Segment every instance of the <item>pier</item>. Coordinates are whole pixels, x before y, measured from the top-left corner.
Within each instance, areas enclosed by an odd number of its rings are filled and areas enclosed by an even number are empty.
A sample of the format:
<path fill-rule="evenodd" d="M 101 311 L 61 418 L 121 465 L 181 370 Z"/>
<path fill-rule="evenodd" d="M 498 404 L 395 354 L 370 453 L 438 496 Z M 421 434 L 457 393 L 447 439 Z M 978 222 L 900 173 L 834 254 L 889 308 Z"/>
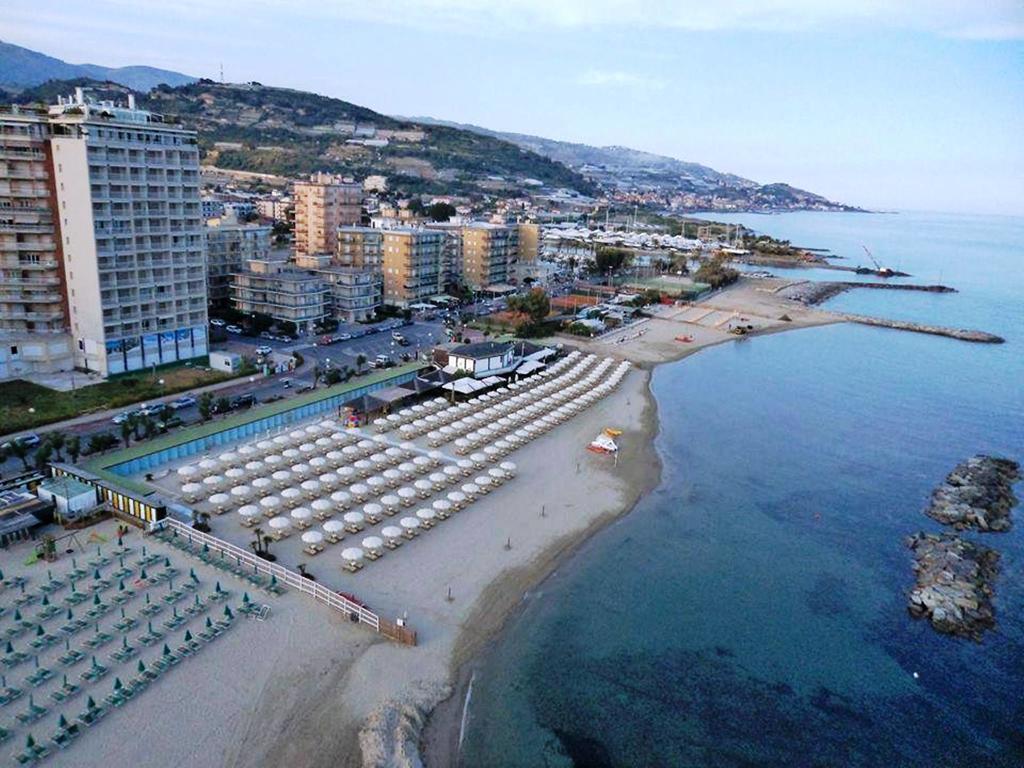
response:
<path fill-rule="evenodd" d="M 847 321 L 872 326 L 896 329 L 946 337 L 974 343 L 999 344 L 1006 342 L 1003 337 L 985 331 L 965 329 L 959 329 L 940 326 L 928 325 L 913 322 L 844 313 L 840 315 Z"/>

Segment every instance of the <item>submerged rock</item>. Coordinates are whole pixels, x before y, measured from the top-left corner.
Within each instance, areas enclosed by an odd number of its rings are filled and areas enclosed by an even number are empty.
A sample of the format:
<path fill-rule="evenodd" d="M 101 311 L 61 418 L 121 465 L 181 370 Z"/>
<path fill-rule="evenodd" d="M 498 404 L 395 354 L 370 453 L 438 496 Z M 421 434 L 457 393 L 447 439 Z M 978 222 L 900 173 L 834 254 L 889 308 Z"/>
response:
<path fill-rule="evenodd" d="M 931 504 L 926 511 L 926 515 L 943 524 L 955 526 L 958 530 L 970 529 L 989 532 L 1006 532 L 1012 527 L 1010 512 L 1017 502 L 1012 490 L 1012 484 L 1020 478 L 1020 468 L 1017 462 L 985 455 L 977 455 L 962 462 L 953 469 L 942 484 L 933 491 Z"/>
<path fill-rule="evenodd" d="M 916 582 L 908 598 L 908 610 L 914 618 L 928 618 L 933 628 L 940 632 L 969 638 L 979 641 L 985 631 L 995 626 L 994 610 L 992 604 L 993 584 L 998 572 L 999 554 L 995 550 L 964 540 L 958 535 L 949 533 L 937 534 L 919 533 L 908 538 L 907 544 L 914 554 Z"/>

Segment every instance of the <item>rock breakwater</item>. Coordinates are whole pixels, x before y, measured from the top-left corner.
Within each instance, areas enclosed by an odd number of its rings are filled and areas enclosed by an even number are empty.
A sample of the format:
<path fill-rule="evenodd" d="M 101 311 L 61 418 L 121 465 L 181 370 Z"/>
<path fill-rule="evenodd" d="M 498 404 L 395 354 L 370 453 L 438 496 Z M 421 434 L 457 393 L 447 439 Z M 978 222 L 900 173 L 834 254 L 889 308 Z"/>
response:
<path fill-rule="evenodd" d="M 996 626 L 992 603 L 993 583 L 999 569 L 999 554 L 995 550 L 970 542 L 952 533 L 932 534 L 920 533 L 908 538 L 907 544 L 914 554 L 915 562 L 916 584 L 910 593 L 908 607 L 910 614 L 916 618 L 927 618 L 936 631 L 980 641 L 984 632 Z"/>
<path fill-rule="evenodd" d="M 958 464 L 932 494 L 932 501 L 926 512 L 929 517 L 945 525 L 950 525 L 960 530 L 971 529 L 980 531 L 1007 532 L 1012 526 L 1010 511 L 1018 503 L 1012 489 L 1013 483 L 1020 479 L 1020 467 L 1017 462 L 985 455 L 977 455 Z"/>

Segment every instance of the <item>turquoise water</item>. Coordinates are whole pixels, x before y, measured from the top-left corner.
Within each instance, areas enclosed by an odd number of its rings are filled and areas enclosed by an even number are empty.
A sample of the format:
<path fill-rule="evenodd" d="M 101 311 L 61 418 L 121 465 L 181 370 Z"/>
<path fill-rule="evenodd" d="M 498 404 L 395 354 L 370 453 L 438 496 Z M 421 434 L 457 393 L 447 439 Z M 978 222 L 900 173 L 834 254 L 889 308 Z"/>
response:
<path fill-rule="evenodd" d="M 913 580 L 904 536 L 936 527 L 921 512 L 931 488 L 965 455 L 984 450 L 1024 458 L 1024 261 L 1021 220 L 972 217 L 796 215 L 748 218 L 754 228 L 810 246 L 851 249 L 864 239 L 918 277 L 930 270 L 964 291 L 943 297 L 857 290 L 836 299 L 845 309 L 981 328 L 1007 336 L 1007 345 L 985 346 L 860 326 L 835 326 L 792 332 L 715 347 L 680 363 L 659 367 L 652 381 L 662 428 L 656 444 L 664 463 L 663 482 L 631 514 L 596 537 L 527 601 L 523 612 L 479 663 L 463 752 L 464 766 L 1017 766 L 1024 763 L 1024 515 L 1011 533 L 984 538 L 1004 555 L 997 593 L 998 628 L 979 644 L 941 636 L 906 615 L 904 593 Z"/>

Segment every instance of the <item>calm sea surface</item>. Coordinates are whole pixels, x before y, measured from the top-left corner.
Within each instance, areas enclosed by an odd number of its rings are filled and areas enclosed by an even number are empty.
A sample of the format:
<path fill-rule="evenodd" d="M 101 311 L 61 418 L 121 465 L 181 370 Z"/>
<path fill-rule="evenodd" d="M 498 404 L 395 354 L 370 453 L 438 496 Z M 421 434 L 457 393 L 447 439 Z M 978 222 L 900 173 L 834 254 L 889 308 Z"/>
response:
<path fill-rule="evenodd" d="M 921 513 L 930 491 L 959 460 L 978 451 L 1024 458 L 1024 219 L 920 214 L 864 215 L 810 214 L 722 217 L 806 246 L 828 248 L 856 266 L 865 243 L 881 262 L 913 274 L 912 282 L 943 282 L 961 290 L 947 295 L 852 290 L 827 304 L 844 310 L 982 329 L 1005 335 L 1008 344 L 991 346 L 845 324 L 725 344 L 657 370 L 653 382 L 662 426 L 656 444 L 664 462 L 663 482 L 629 516 L 593 539 L 542 588 L 480 663 L 462 755 L 466 766 L 1024 766 L 1024 509 L 1011 533 L 980 538 L 1004 556 L 997 591 L 998 628 L 980 644 L 938 635 L 905 612 L 905 592 L 912 582 L 911 561 L 902 539 L 912 532 L 939 528 Z M 771 270 L 810 279 L 843 279 L 841 272 Z"/>

